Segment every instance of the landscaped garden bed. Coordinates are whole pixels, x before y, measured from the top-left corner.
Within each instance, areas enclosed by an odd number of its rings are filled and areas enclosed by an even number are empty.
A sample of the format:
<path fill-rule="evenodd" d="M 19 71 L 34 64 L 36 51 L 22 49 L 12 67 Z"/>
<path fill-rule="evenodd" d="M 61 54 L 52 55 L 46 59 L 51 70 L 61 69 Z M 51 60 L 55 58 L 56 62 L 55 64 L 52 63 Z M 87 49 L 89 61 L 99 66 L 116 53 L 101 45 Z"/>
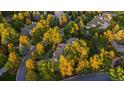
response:
<path fill-rule="evenodd" d="M 48 12 L 38 11 L 28 11 L 18 12 L 0 12 L 0 80 L 4 80 L 31 81 L 93 81 L 101 81 L 120 80 L 124 80 L 124 22 L 124 12 L 116 12 L 88 11 L 55 11 L 57 12 L 52 11 Z"/>

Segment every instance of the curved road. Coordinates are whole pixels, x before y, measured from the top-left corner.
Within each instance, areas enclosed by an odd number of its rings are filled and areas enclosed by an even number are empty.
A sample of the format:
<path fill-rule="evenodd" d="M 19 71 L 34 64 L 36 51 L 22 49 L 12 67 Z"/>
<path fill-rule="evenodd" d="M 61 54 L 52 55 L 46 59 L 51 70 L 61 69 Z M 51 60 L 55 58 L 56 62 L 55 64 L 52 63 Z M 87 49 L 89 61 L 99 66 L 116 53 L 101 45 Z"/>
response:
<path fill-rule="evenodd" d="M 26 61 L 30 56 L 31 52 L 35 49 L 35 46 L 31 46 L 31 49 L 30 50 L 23 59 L 21 64 L 20 64 L 19 68 L 17 72 L 16 81 L 25 81 L 26 80 L 25 75 L 26 77 L 26 68 L 25 63 L 26 65 Z"/>
<path fill-rule="evenodd" d="M 6 72 L 7 72 L 8 69 L 4 67 L 0 69 L 0 76 L 4 75 L 2 74 Z"/>
<path fill-rule="evenodd" d="M 63 80 L 66 81 L 111 81 L 111 80 L 106 72 L 98 72 L 100 73 L 96 73 L 85 75 L 76 76 L 65 79 Z"/>

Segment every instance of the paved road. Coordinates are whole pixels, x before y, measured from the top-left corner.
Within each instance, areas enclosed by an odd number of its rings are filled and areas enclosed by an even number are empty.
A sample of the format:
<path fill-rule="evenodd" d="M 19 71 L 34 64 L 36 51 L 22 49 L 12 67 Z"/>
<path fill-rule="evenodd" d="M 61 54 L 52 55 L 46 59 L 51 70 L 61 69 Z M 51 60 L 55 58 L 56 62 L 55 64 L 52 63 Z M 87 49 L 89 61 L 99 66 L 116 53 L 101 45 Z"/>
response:
<path fill-rule="evenodd" d="M 23 59 L 21 64 L 20 64 L 19 68 L 17 72 L 16 81 L 25 81 L 26 80 L 25 75 L 26 77 L 26 68 L 25 63 L 26 65 L 26 60 L 29 58 L 31 53 L 35 48 L 33 45 L 30 50 Z"/>
<path fill-rule="evenodd" d="M 0 76 L 4 75 L 2 74 L 6 72 L 7 72 L 8 69 L 4 67 L 0 69 Z"/>
<path fill-rule="evenodd" d="M 69 78 L 63 80 L 65 81 L 111 81 L 111 80 L 107 74 L 106 72 L 98 72 L 100 73 L 95 73 L 87 75 L 83 75 L 71 77 Z"/>

